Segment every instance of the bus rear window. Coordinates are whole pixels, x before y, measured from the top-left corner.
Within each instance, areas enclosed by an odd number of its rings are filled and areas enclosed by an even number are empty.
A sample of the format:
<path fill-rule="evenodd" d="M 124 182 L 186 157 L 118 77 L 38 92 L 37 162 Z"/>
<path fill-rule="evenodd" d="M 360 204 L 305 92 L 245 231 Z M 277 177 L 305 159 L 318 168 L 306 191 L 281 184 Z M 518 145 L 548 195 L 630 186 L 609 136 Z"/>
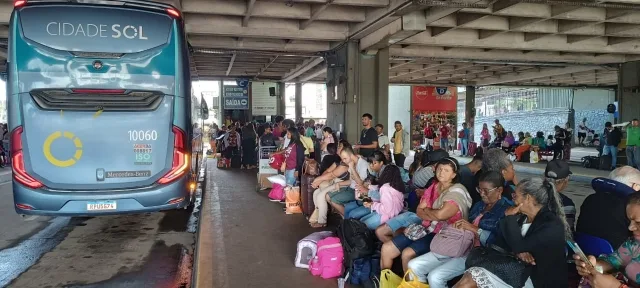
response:
<path fill-rule="evenodd" d="M 172 19 L 167 15 L 159 13 L 122 8 L 75 5 L 38 6 L 26 7 L 18 11 L 23 37 L 45 46 L 60 50 L 82 52 L 129 53 L 142 52 L 168 43 L 171 30 Z"/>

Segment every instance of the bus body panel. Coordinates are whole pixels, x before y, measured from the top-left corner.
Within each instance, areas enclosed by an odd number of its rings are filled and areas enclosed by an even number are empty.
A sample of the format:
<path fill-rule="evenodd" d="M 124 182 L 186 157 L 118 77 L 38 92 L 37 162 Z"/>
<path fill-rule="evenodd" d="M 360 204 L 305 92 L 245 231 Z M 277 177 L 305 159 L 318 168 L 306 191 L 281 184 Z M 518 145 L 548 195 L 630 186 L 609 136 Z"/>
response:
<path fill-rule="evenodd" d="M 90 216 L 135 213 L 150 212 L 181 208 L 188 206 L 190 194 L 186 193 L 189 180 L 187 176 L 165 186 L 154 186 L 128 191 L 121 191 L 117 190 L 98 193 L 94 191 L 50 191 L 34 190 L 14 183 L 14 203 L 30 203 L 36 209 L 30 210 L 15 209 L 18 214 L 37 215 L 74 216 Z M 117 210 L 87 211 L 86 204 L 91 201 L 99 201 L 102 200 L 117 200 Z M 180 202 L 172 205 L 166 202 L 176 199 L 184 199 Z"/>
<path fill-rule="evenodd" d="M 23 126 L 22 138 L 25 170 L 34 178 L 44 184 L 45 188 L 33 190 L 14 180 L 14 202 L 32 206 L 34 210 L 15 209 L 20 214 L 54 215 L 96 215 L 156 211 L 181 207 L 190 203 L 189 183 L 190 176 L 188 172 L 173 182 L 163 185 L 155 183 L 172 168 L 174 141 L 173 125 L 186 133 L 185 152 L 190 153 L 191 115 L 191 98 L 185 93 L 191 90 L 184 30 L 180 22 L 163 13 L 118 7 L 110 7 L 81 4 L 49 4 L 41 6 L 26 7 L 13 11 L 10 28 L 8 75 L 9 130 Z M 92 106 L 95 95 L 78 95 L 74 89 L 109 90 L 127 91 L 117 96 L 106 94 L 99 97 L 114 99 L 115 106 L 101 105 Z M 102 200 L 117 200 L 117 210 L 88 211 L 87 203 Z M 99 61 L 102 67 L 96 68 L 95 61 Z M 127 101 L 142 100 L 130 105 Z M 117 57 L 112 57 L 114 53 L 122 53 Z M 133 30 L 140 33 L 133 37 Z"/>

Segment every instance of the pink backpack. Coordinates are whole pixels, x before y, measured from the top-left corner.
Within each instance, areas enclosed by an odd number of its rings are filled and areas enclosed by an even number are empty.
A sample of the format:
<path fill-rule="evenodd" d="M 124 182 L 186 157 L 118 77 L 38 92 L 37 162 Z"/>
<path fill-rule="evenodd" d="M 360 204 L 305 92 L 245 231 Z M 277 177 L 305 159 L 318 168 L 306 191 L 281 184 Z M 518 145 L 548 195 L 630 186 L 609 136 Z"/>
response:
<path fill-rule="evenodd" d="M 268 196 L 271 201 L 281 201 L 285 199 L 285 194 L 284 187 L 281 185 L 276 183 L 272 183 L 272 188 Z"/>
<path fill-rule="evenodd" d="M 343 265 L 343 250 L 338 237 L 328 237 L 317 242 L 317 252 L 315 257 L 309 262 L 309 269 L 312 275 L 316 276 L 320 276 L 325 279 L 340 277 L 342 275 Z"/>

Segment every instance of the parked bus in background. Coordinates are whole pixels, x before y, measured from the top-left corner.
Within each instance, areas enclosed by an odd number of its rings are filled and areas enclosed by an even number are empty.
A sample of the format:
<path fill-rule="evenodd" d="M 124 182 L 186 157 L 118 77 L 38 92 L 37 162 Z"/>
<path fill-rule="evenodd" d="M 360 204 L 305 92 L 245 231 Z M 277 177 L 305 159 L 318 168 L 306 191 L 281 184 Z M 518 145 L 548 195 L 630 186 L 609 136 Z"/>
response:
<path fill-rule="evenodd" d="M 191 83 L 184 23 L 178 10 L 169 5 L 144 1 L 57 1 L 15 0 L 10 22 L 7 90 L 10 139 L 13 174 L 13 193 L 16 213 L 23 214 L 63 216 L 88 216 L 159 211 L 186 207 L 194 202 L 191 166 Z"/>

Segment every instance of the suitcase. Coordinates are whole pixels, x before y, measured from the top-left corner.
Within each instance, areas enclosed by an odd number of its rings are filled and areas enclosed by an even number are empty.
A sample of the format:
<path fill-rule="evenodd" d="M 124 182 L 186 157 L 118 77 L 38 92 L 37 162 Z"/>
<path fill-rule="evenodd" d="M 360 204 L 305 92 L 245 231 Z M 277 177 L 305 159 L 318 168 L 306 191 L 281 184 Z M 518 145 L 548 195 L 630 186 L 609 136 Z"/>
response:
<path fill-rule="evenodd" d="M 301 203 L 303 213 L 307 218 L 312 214 L 315 209 L 315 205 L 313 201 L 313 194 L 315 190 L 311 185 L 314 180 L 315 180 L 316 176 L 303 175 L 301 181 Z"/>
<path fill-rule="evenodd" d="M 599 167 L 597 167 L 601 170 L 606 170 L 610 171 L 612 168 L 612 156 L 610 155 L 602 155 L 600 158 Z"/>
<path fill-rule="evenodd" d="M 238 150 L 234 151 L 230 160 L 230 168 L 237 169 L 241 168 L 241 155 L 240 151 L 236 151 Z"/>
<path fill-rule="evenodd" d="M 468 147 L 468 155 L 472 156 L 472 157 L 476 155 L 477 149 L 478 146 L 476 142 L 469 142 Z"/>

